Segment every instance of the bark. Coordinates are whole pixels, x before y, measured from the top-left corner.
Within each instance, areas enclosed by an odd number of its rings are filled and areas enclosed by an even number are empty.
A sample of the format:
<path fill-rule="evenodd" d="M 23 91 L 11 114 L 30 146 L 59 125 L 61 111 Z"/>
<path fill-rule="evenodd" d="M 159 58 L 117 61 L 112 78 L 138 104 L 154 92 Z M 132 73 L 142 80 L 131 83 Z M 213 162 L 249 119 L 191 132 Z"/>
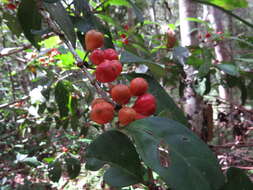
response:
<path fill-rule="evenodd" d="M 184 82 L 186 86 L 184 90 L 184 110 L 191 125 L 193 130 L 194 131 L 200 136 L 202 136 L 203 124 L 204 120 L 203 119 L 203 102 L 202 97 L 198 96 L 195 91 L 193 87 L 193 85 L 195 81 L 195 71 L 193 67 L 189 65 L 185 65 L 184 67 L 184 71 L 186 76 L 184 80 Z M 196 22 L 190 22 L 186 19 L 189 17 L 196 17 L 197 9 L 197 4 L 190 0 L 179 0 L 180 25 L 181 43 L 181 45 L 185 47 L 190 46 L 194 46 L 198 45 L 197 33 L 198 32 L 193 30 L 197 28 Z"/>
<path fill-rule="evenodd" d="M 214 7 L 209 7 L 210 13 L 209 17 L 208 17 L 210 22 L 212 25 L 215 32 L 224 32 L 224 27 L 223 25 L 224 15 L 221 11 Z M 220 64 L 220 62 L 229 61 L 232 59 L 230 50 L 228 45 L 229 45 L 226 41 L 222 40 L 215 46 L 215 52 L 216 58 Z M 221 85 L 217 88 L 219 88 L 219 97 L 229 102 L 232 100 L 231 91 L 231 89 L 226 89 Z M 230 108 L 226 108 L 221 111 L 224 111 Z M 221 73 L 222 76 L 220 77 L 224 77 L 224 74 Z M 223 104 L 222 107 L 224 107 Z"/>

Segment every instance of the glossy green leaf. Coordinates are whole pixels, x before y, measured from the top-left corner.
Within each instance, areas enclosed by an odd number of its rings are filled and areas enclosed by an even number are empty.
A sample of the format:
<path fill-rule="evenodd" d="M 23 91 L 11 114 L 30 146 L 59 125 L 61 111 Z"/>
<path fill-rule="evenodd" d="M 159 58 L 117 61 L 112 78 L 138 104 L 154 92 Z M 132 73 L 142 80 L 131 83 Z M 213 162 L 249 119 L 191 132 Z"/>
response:
<path fill-rule="evenodd" d="M 163 67 L 153 62 L 153 61 L 142 58 L 132 53 L 127 51 L 123 51 L 121 54 L 120 61 L 123 63 L 139 63 L 144 64 L 149 67 L 149 68 L 154 75 L 160 77 L 164 76 L 165 75 L 165 71 Z"/>
<path fill-rule="evenodd" d="M 31 44 L 37 48 L 39 48 L 38 42 L 41 40 L 40 36 L 35 36 L 37 35 L 32 34 L 32 30 L 40 30 L 41 28 L 41 24 L 42 20 L 41 16 L 38 11 L 36 7 L 36 1 L 34 0 L 22 0 L 19 6 L 17 15 L 20 25 L 23 30 L 25 36 L 31 43 Z"/>
<path fill-rule="evenodd" d="M 61 3 L 62 2 L 52 3 L 48 3 L 44 2 L 44 5 L 46 9 L 50 14 L 50 15 L 54 21 L 55 20 L 67 37 L 73 46 L 74 48 L 76 45 L 76 35 L 74 30 L 74 26 L 67 12 Z"/>
<path fill-rule="evenodd" d="M 154 170 L 172 189 L 181 190 L 218 190 L 224 183 L 224 177 L 222 172 L 219 167 L 218 162 L 215 156 L 206 144 L 189 129 L 177 122 L 169 119 L 157 117 L 150 117 L 145 119 L 137 120 L 124 129 L 133 139 L 137 150 L 140 156 L 146 165 Z"/>
<path fill-rule="evenodd" d="M 238 67 L 232 64 L 229 64 L 225 63 L 223 64 L 218 64 L 217 67 L 221 70 L 225 72 L 225 73 L 233 76 L 237 76 L 241 75 L 239 73 Z"/>
<path fill-rule="evenodd" d="M 75 158 L 71 157 L 66 158 L 65 160 L 67 167 L 67 171 L 70 178 L 70 179 L 74 179 L 75 178 L 79 175 L 81 168 L 81 164 L 79 160 Z"/>
<path fill-rule="evenodd" d="M 130 74 L 126 76 L 130 79 L 130 80 L 136 77 L 141 77 L 146 79 L 149 84 L 149 88 L 148 91 L 156 97 L 157 103 L 157 109 L 155 114 L 158 115 L 162 113 L 163 113 L 163 116 L 177 121 L 187 126 L 188 126 L 188 122 L 182 110 L 180 109 L 179 108 L 174 101 L 159 83 L 152 77 L 148 75 L 142 74 Z"/>
<path fill-rule="evenodd" d="M 111 130 L 104 133 L 98 137 L 88 146 L 86 154 L 87 160 L 86 164 L 86 168 L 98 169 L 105 163 L 107 163 L 113 167 L 118 168 L 124 171 L 122 174 L 123 175 L 122 179 L 126 175 L 134 179 L 139 182 L 142 182 L 143 171 L 138 154 L 137 153 L 134 146 L 130 140 L 127 136 L 120 132 L 115 130 Z M 123 186 L 126 184 L 122 184 L 118 186 Z"/>
<path fill-rule="evenodd" d="M 140 181 L 139 179 L 134 177 L 135 176 L 130 175 L 126 172 L 123 170 L 119 168 L 111 167 L 105 172 L 104 177 L 105 182 L 111 186 L 116 187 L 121 187 L 130 186 L 130 185 L 139 183 Z"/>
<path fill-rule="evenodd" d="M 227 182 L 221 190 L 252 190 L 253 188 L 253 184 L 249 177 L 246 175 L 244 171 L 238 168 L 232 168 L 234 167 L 230 168 L 229 168 L 227 172 Z"/>
<path fill-rule="evenodd" d="M 61 163 L 57 161 L 53 162 L 48 165 L 48 176 L 50 180 L 54 182 L 58 182 L 61 176 L 62 172 Z"/>

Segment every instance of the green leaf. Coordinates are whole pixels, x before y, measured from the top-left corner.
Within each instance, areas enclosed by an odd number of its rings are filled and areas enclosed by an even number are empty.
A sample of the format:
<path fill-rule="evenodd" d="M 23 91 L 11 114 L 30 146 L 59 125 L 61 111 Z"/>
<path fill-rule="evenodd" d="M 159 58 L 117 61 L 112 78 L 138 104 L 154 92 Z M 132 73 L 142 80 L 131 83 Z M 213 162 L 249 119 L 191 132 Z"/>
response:
<path fill-rule="evenodd" d="M 102 166 L 102 163 L 107 163 L 113 167 L 118 168 L 124 171 L 119 179 L 126 178 L 122 176 L 126 175 L 130 178 L 132 178 L 139 182 L 143 181 L 142 180 L 143 174 L 143 169 L 138 155 L 135 148 L 130 140 L 127 136 L 120 132 L 115 130 L 111 130 L 106 132 L 101 135 L 90 144 L 87 149 L 86 156 L 88 159 L 86 164 L 86 168 L 89 169 L 89 168 L 98 169 Z M 124 186 L 125 184 L 117 184 L 120 186 Z"/>
<path fill-rule="evenodd" d="M 148 75 L 142 74 L 130 74 L 126 76 L 130 79 L 130 80 L 137 77 L 141 77 L 146 79 L 149 84 L 149 88 L 148 91 L 156 97 L 157 103 L 157 109 L 155 114 L 158 115 L 163 112 L 163 115 L 169 118 L 177 121 L 187 126 L 188 126 L 188 122 L 182 110 L 180 110 L 174 101 L 163 88 L 154 78 Z"/>
<path fill-rule="evenodd" d="M 232 168 L 234 167 L 230 168 L 229 168 L 227 172 L 227 182 L 221 190 L 252 190 L 253 188 L 253 184 L 250 179 L 245 173 L 244 171 L 238 168 Z"/>
<path fill-rule="evenodd" d="M 237 66 L 236 66 L 232 64 L 224 63 L 222 64 L 218 64 L 216 65 L 219 69 L 223 71 L 227 74 L 234 76 L 238 76 L 237 77 L 241 74 L 239 74 L 239 70 Z"/>
<path fill-rule="evenodd" d="M 95 158 L 88 158 L 86 159 L 86 163 L 85 167 L 87 170 L 96 171 L 103 167 L 103 166 L 106 162 L 100 160 Z"/>
<path fill-rule="evenodd" d="M 32 34 L 32 30 L 40 30 L 41 28 L 41 16 L 38 12 L 37 8 L 36 7 L 36 1 L 32 0 L 22 0 L 19 6 L 17 15 L 21 27 L 22 27 L 25 37 L 30 41 L 32 45 L 39 49 L 40 47 L 37 43 L 41 40 L 40 36 L 37 36 Z"/>
<path fill-rule="evenodd" d="M 61 42 L 59 37 L 57 36 L 53 36 L 47 39 L 42 41 L 41 44 L 45 46 L 45 48 L 54 48 L 55 47 Z"/>
<path fill-rule="evenodd" d="M 204 2 L 208 2 L 224 8 L 224 9 L 231 10 L 238 8 L 244 8 L 248 7 L 248 5 L 247 0 L 201 0 Z"/>
<path fill-rule="evenodd" d="M 154 62 L 140 57 L 132 53 L 127 51 L 123 51 L 121 54 L 120 61 L 123 63 L 135 63 L 144 64 L 149 67 L 149 68 L 154 75 L 160 77 L 162 77 L 166 75 L 165 71 L 163 67 L 157 64 L 153 63 Z"/>
<path fill-rule="evenodd" d="M 70 179 L 74 179 L 75 178 L 79 175 L 81 168 L 81 164 L 79 160 L 75 158 L 71 157 L 67 158 L 65 160 L 67 167 L 67 171 L 70 178 Z"/>
<path fill-rule="evenodd" d="M 122 187 L 129 186 L 133 184 L 136 184 L 140 182 L 140 180 L 129 174 L 123 170 L 119 168 L 111 167 L 105 172 L 104 177 L 105 182 L 111 186 L 116 187 Z"/>
<path fill-rule="evenodd" d="M 70 82 L 68 81 L 63 80 L 58 82 L 55 88 L 55 99 L 59 109 L 60 113 L 60 117 L 63 118 L 68 116 L 69 110 L 68 106 L 69 102 L 69 98 L 71 94 L 70 94 L 72 86 Z"/>
<path fill-rule="evenodd" d="M 76 45 L 76 35 L 74 30 L 74 26 L 67 12 L 61 3 L 62 2 L 52 3 L 48 3 L 44 2 L 44 5 L 47 10 L 50 14 L 53 20 L 55 20 L 65 34 L 72 45 L 74 48 Z"/>
<path fill-rule="evenodd" d="M 18 20 L 17 17 L 16 17 L 12 15 L 7 12 L 3 12 L 3 19 L 4 19 L 8 22 L 6 23 L 8 27 L 11 31 L 12 33 L 18 37 L 19 37 L 22 32 L 22 29 Z"/>
<path fill-rule="evenodd" d="M 110 4 L 108 5 L 115 6 L 124 6 L 129 7 L 130 6 L 128 1 L 126 0 L 109 0 L 107 1 L 106 1 L 105 5 Z"/>
<path fill-rule="evenodd" d="M 62 171 L 61 164 L 60 162 L 56 161 L 51 163 L 48 165 L 48 172 L 49 172 L 48 176 L 50 180 L 54 182 L 58 182 L 61 176 Z"/>
<path fill-rule="evenodd" d="M 157 117 L 150 117 L 145 119 L 137 120 L 124 129 L 133 138 L 138 152 L 145 164 L 156 172 L 172 189 L 181 190 L 191 189 L 192 190 L 218 190 L 224 183 L 224 177 L 219 167 L 216 157 L 205 143 L 200 140 L 193 132 L 181 124 L 175 121 L 169 119 Z"/>

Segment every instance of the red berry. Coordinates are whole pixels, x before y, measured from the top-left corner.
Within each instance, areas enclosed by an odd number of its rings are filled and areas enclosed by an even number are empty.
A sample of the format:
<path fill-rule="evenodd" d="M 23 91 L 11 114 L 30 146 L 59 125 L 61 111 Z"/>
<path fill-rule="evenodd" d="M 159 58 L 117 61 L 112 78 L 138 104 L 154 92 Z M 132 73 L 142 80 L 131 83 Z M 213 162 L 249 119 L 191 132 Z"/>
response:
<path fill-rule="evenodd" d="M 139 96 L 135 102 L 134 106 L 133 107 L 134 110 L 138 113 L 145 116 L 149 116 L 155 113 L 156 109 L 156 101 L 155 97 L 151 94 L 146 93 L 146 94 Z"/>
<path fill-rule="evenodd" d="M 125 37 L 126 39 L 126 34 L 121 34 L 120 37 L 124 39 Z"/>
<path fill-rule="evenodd" d="M 119 110 L 118 118 L 119 116 L 119 121 L 120 125 L 125 126 L 123 125 L 127 125 L 132 122 L 136 119 L 136 111 L 132 108 L 126 107 L 124 107 Z"/>
<path fill-rule="evenodd" d="M 167 38 L 166 47 L 169 48 L 173 48 L 176 44 L 177 40 L 175 32 L 173 30 L 169 29 L 167 33 Z"/>
<path fill-rule="evenodd" d="M 106 60 L 97 66 L 95 74 L 98 81 L 102 83 L 111 82 L 115 80 L 120 74 L 122 70 L 122 66 L 118 60 L 112 60 L 114 61 Z"/>
<path fill-rule="evenodd" d="M 104 37 L 102 33 L 95 30 L 92 30 L 88 31 L 85 35 L 85 42 L 86 50 L 91 51 L 92 51 L 103 46 L 104 44 Z"/>
<path fill-rule="evenodd" d="M 117 85 L 112 88 L 110 93 L 113 100 L 117 103 L 123 105 L 123 104 L 127 104 L 129 101 L 131 97 L 131 95 L 129 87 L 127 85 L 119 84 Z"/>
<path fill-rule="evenodd" d="M 92 51 L 91 55 L 89 57 L 92 63 L 96 65 L 98 65 L 104 61 L 104 51 L 100 49 L 94 49 L 96 50 Z"/>
<path fill-rule="evenodd" d="M 6 5 L 7 8 L 11 10 L 15 10 L 17 8 L 16 5 L 12 4 L 14 3 L 10 3 Z"/>
<path fill-rule="evenodd" d="M 216 34 L 220 35 L 224 33 L 222 31 L 218 31 L 217 30 Z"/>
<path fill-rule="evenodd" d="M 126 30 L 129 30 L 129 26 L 126 24 L 122 27 Z"/>
<path fill-rule="evenodd" d="M 144 94 L 144 92 L 145 94 L 148 88 L 148 84 L 146 80 L 140 77 L 138 77 L 134 79 L 130 82 L 130 90 L 132 95 L 135 96 L 139 96 Z"/>
<path fill-rule="evenodd" d="M 104 124 L 109 122 L 113 119 L 114 115 L 114 108 L 110 103 L 106 102 L 102 102 L 95 104 L 92 109 L 90 115 L 90 119 L 95 122 L 99 124 Z"/>
<path fill-rule="evenodd" d="M 62 147 L 62 152 L 66 152 L 65 153 L 69 151 L 68 148 L 64 147 Z"/>
<path fill-rule="evenodd" d="M 118 60 L 118 54 L 114 49 L 110 48 L 105 50 L 104 51 L 104 59 L 111 60 Z"/>
<path fill-rule="evenodd" d="M 129 43 L 129 42 L 128 38 L 124 39 L 123 38 L 123 43 L 126 45 L 130 44 Z"/>
<path fill-rule="evenodd" d="M 208 38 L 212 37 L 211 36 L 211 34 L 210 33 L 206 33 L 205 37 Z"/>
<path fill-rule="evenodd" d="M 142 119 L 148 117 L 146 116 L 145 116 L 136 112 L 135 120 L 136 119 L 137 120 Z"/>

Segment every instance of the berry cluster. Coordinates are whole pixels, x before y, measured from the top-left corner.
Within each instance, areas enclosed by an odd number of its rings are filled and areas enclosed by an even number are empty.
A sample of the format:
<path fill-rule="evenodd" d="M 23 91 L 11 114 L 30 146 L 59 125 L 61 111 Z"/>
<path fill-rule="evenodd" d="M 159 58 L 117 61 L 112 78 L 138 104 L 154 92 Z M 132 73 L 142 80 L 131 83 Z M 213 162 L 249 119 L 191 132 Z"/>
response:
<path fill-rule="evenodd" d="M 146 80 L 139 77 L 132 80 L 129 86 L 122 84 L 118 84 L 110 88 L 110 96 L 116 104 L 120 105 L 121 109 L 118 111 L 118 115 L 119 123 L 122 126 L 127 125 L 137 119 L 141 119 L 147 117 L 155 113 L 156 107 L 156 101 L 155 97 L 151 94 L 147 93 L 148 88 L 148 84 Z M 119 76 L 122 71 L 122 66 L 119 60 L 118 54 L 115 50 L 110 48 L 103 50 L 98 48 L 103 47 L 104 43 L 104 39 L 103 34 L 95 30 L 91 30 L 86 33 L 85 38 L 85 42 L 86 50 L 90 51 L 91 53 L 89 57 L 90 61 L 95 65 L 97 65 L 95 73 L 96 80 L 102 83 L 108 83 L 114 81 Z M 116 107 L 102 98 L 98 98 L 92 101 L 91 108 L 90 119 L 95 122 L 99 124 L 104 124 L 108 123 L 113 120 Z M 129 103 L 132 96 L 138 97 L 132 107 L 127 106 L 125 105 Z"/>
<path fill-rule="evenodd" d="M 110 95 L 113 101 L 122 106 L 122 108 L 118 112 L 119 125 L 123 126 L 127 125 L 137 119 L 141 119 L 149 116 L 155 113 L 156 109 L 156 101 L 155 97 L 151 94 L 147 92 L 148 88 L 148 84 L 146 80 L 142 78 L 138 77 L 131 81 L 129 86 L 122 84 L 118 84 L 114 86 L 110 89 Z M 98 98 L 93 101 L 91 107 L 92 109 L 90 115 L 91 120 L 99 124 L 104 124 L 108 123 L 113 120 L 115 110 L 113 105 L 102 98 Z M 132 107 L 126 106 L 130 101 L 133 96 L 137 97 L 133 106 Z"/>

